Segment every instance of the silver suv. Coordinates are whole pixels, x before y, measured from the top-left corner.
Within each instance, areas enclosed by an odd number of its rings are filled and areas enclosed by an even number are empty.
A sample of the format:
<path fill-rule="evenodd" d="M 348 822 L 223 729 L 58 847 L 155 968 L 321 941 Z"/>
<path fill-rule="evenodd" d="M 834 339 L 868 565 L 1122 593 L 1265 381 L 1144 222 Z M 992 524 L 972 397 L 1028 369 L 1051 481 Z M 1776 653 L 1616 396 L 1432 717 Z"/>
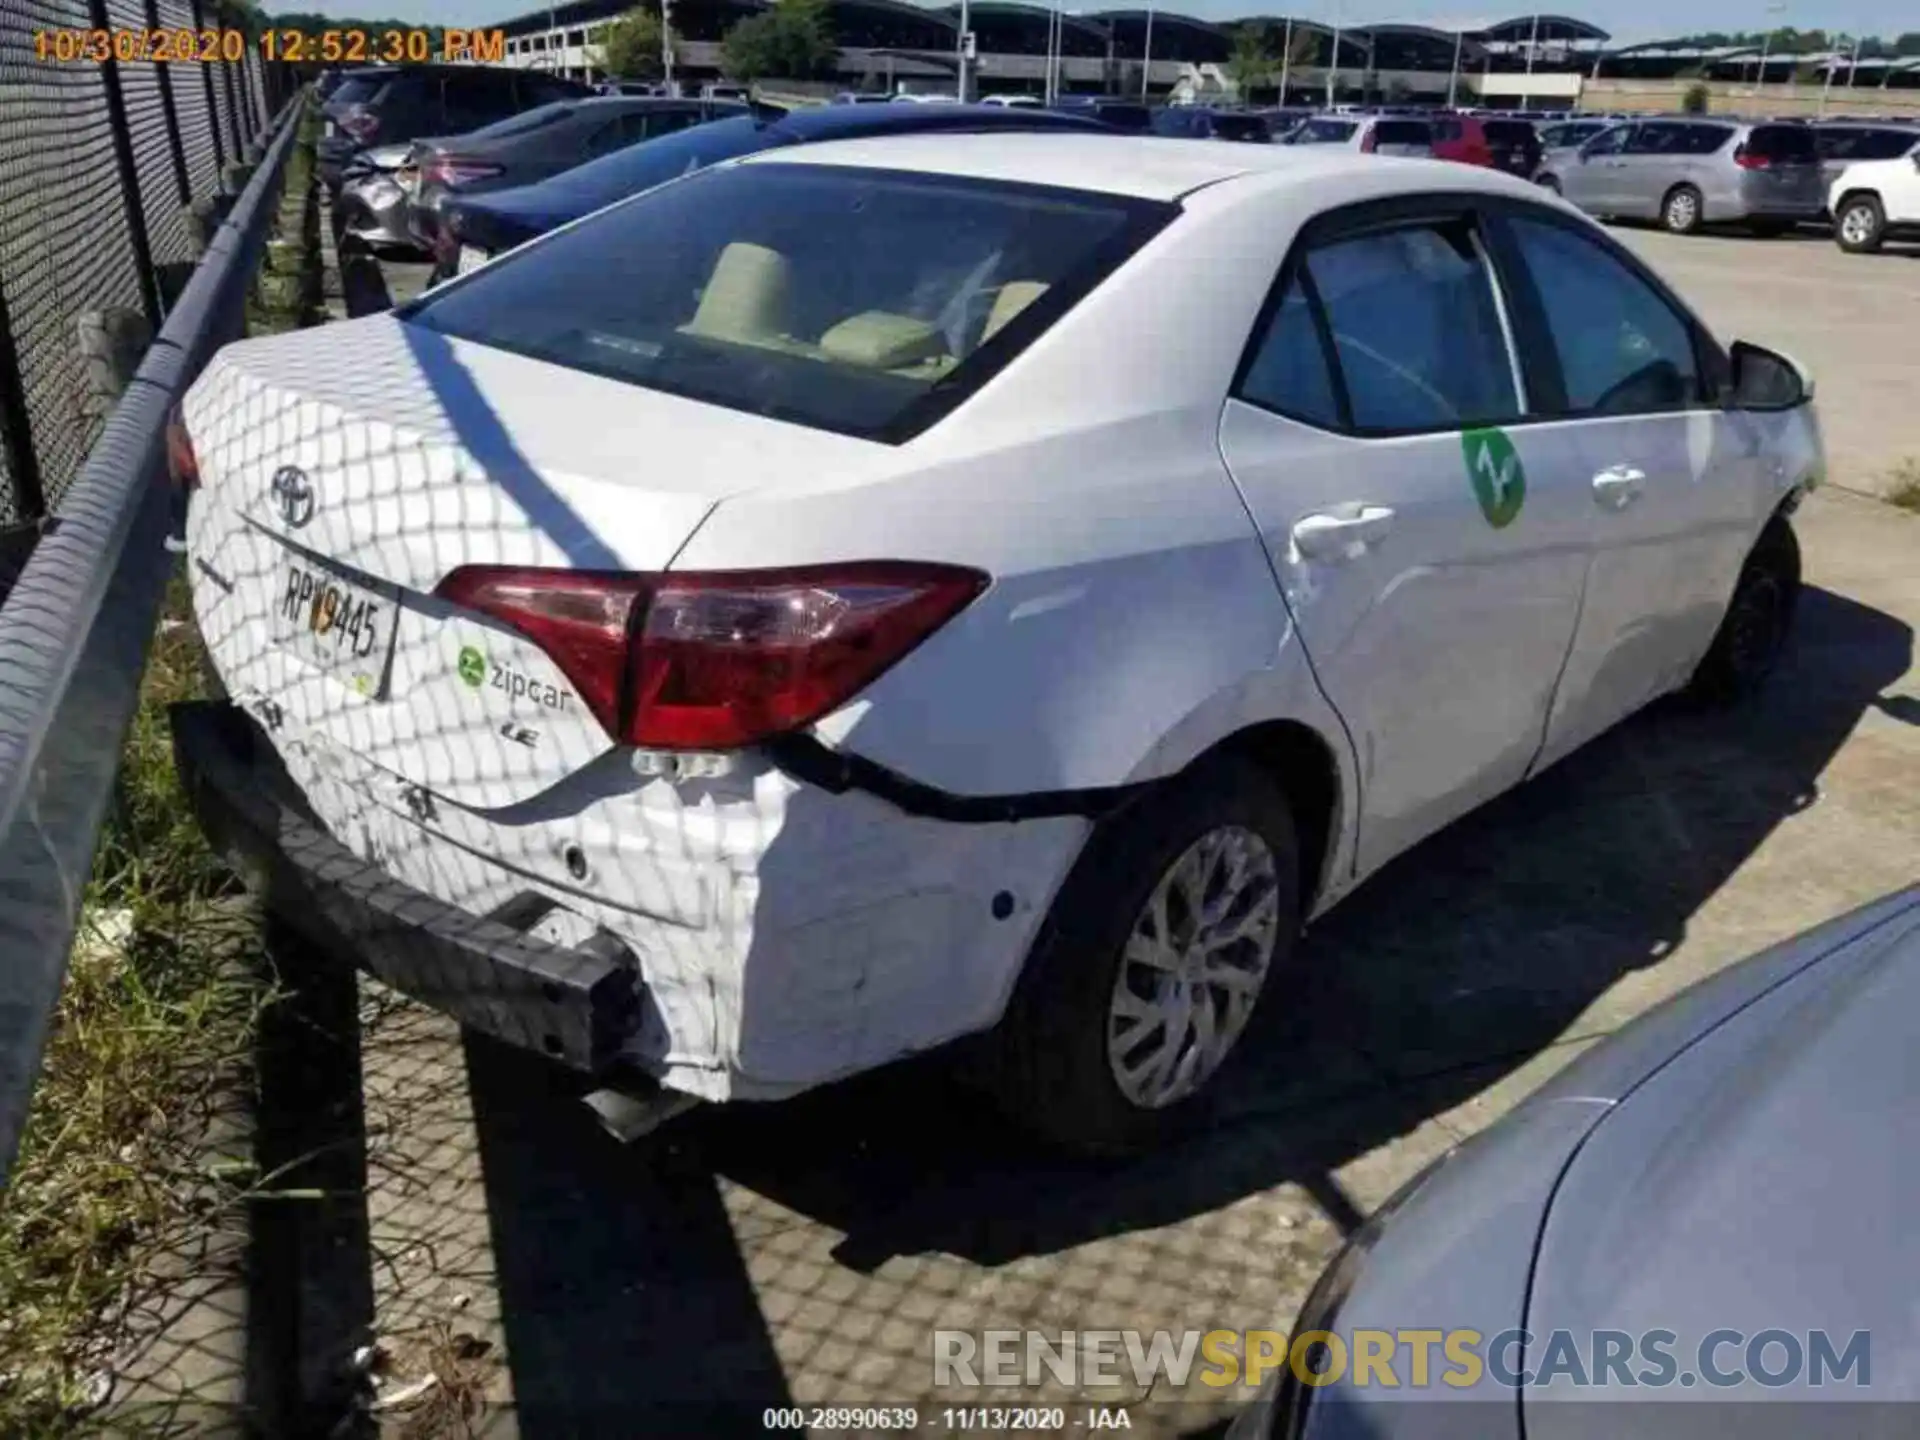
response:
<path fill-rule="evenodd" d="M 1796 123 L 1749 123 L 1688 117 L 1652 119 L 1623 123 L 1601 133 L 1574 152 L 1557 156 L 1544 167 L 1540 180 L 1592 215 L 1660 220 L 1670 232 L 1686 234 L 1714 222 L 1744 222 L 1755 234 L 1777 234 L 1822 215 L 1825 198 L 1813 129 Z"/>

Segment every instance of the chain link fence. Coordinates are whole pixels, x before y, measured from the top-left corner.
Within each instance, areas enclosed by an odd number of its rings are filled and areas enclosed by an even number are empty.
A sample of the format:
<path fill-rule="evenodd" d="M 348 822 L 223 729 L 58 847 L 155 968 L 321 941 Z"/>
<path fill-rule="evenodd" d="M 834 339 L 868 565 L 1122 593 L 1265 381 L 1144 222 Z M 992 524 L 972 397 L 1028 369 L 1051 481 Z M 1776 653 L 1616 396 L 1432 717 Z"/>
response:
<path fill-rule="evenodd" d="M 56 511 L 96 436 L 98 406 L 90 404 L 76 323 L 81 312 L 114 307 L 143 312 L 157 332 L 168 300 L 167 270 L 193 258 L 188 205 L 218 194 L 223 164 L 240 159 L 295 83 L 282 67 L 263 64 L 251 33 L 205 0 L 0 0 L 0 277 L 0 527 L 32 523 Z M 148 59 L 158 35 L 173 60 Z"/>

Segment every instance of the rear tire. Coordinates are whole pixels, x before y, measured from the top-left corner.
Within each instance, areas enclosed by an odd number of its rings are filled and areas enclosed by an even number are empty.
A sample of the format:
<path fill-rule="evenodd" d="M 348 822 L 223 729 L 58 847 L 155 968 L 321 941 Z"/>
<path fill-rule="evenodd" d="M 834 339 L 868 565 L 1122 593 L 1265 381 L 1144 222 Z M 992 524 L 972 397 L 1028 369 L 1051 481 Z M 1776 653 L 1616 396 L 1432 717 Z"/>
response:
<path fill-rule="evenodd" d="M 1874 253 L 1881 249 L 1885 241 L 1886 224 L 1883 208 L 1877 196 L 1870 194 L 1856 194 L 1844 197 L 1834 217 L 1834 230 L 1836 242 L 1842 250 L 1851 253 Z"/>
<path fill-rule="evenodd" d="M 1663 199 L 1660 213 L 1663 226 L 1671 233 L 1685 235 L 1697 233 L 1701 226 L 1703 217 L 1703 202 L 1700 192 L 1689 184 L 1673 187 Z"/>
<path fill-rule="evenodd" d="M 1750 698 L 1761 690 L 1783 654 L 1791 632 L 1800 586 L 1801 563 L 1797 537 L 1784 517 L 1771 519 L 1745 562 L 1716 636 L 1686 690 L 1692 698 L 1714 705 L 1730 705 Z"/>
<path fill-rule="evenodd" d="M 1203 1117 L 1220 1065 L 1245 1034 L 1260 995 L 1292 960 L 1301 919 L 1299 849 L 1292 815 L 1282 792 L 1264 772 L 1243 759 L 1207 759 L 1160 792 L 1102 822 L 1094 831 L 1035 940 L 1013 1000 L 985 1055 L 987 1080 L 1009 1117 L 1063 1148 L 1087 1154 L 1135 1154 L 1175 1134 L 1190 1134 Z"/>

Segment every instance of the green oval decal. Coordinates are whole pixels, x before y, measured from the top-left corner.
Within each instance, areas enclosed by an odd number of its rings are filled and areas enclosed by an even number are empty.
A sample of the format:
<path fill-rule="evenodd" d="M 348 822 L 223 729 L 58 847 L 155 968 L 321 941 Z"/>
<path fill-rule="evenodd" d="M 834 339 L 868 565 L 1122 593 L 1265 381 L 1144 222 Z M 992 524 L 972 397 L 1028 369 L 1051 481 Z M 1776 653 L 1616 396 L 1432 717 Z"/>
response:
<path fill-rule="evenodd" d="M 483 652 L 472 646 L 462 646 L 457 661 L 457 672 L 462 680 L 470 686 L 477 688 L 484 684 L 487 663 Z"/>
<path fill-rule="evenodd" d="M 1510 439 L 1501 429 L 1490 427 L 1465 431 L 1462 436 L 1463 455 L 1469 480 L 1480 508 L 1488 523 L 1497 529 L 1506 527 L 1519 515 L 1524 502 L 1526 487 L 1524 468 Z"/>

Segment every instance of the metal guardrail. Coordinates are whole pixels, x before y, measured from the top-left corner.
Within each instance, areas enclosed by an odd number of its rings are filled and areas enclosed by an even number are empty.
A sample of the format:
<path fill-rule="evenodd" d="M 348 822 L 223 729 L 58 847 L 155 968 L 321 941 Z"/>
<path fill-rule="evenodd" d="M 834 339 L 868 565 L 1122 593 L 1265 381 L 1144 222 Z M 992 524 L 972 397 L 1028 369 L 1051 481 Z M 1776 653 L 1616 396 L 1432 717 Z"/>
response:
<path fill-rule="evenodd" d="M 166 544 L 173 506 L 165 463 L 165 427 L 171 407 L 221 345 L 243 333 L 246 296 L 261 257 L 304 106 L 300 91 L 280 111 L 268 153 L 225 220 L 100 434 L 60 509 L 58 524 L 42 537 L 0 609 L 0 1186 L 15 1158 L 131 717 L 171 563 Z"/>

